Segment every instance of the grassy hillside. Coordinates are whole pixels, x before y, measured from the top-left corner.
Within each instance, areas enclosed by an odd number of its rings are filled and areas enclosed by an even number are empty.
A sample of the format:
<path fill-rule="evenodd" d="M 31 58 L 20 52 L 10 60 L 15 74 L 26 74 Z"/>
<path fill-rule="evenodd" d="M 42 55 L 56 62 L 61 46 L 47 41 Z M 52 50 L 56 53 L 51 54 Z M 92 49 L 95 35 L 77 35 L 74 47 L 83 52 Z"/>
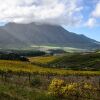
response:
<path fill-rule="evenodd" d="M 83 53 L 81 54 L 77 54 L 67 55 L 54 60 L 55 61 L 50 61 L 52 62 L 48 63 L 57 68 L 63 68 L 75 70 L 100 70 L 100 53 L 89 53 L 85 54 L 87 53 Z"/>
<path fill-rule="evenodd" d="M 55 60 L 56 59 L 60 57 L 56 56 L 43 56 L 45 57 L 41 56 L 39 57 L 29 57 L 29 61 L 32 62 L 39 63 L 46 64 L 50 62 Z"/>

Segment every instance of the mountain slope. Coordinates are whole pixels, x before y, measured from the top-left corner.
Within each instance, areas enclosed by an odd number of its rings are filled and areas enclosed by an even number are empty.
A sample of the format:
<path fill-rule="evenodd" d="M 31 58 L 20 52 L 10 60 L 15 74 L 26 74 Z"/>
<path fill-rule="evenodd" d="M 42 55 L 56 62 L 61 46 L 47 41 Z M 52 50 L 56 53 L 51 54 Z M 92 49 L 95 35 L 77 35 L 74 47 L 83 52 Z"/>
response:
<path fill-rule="evenodd" d="M 14 40 L 13 44 L 15 45 L 12 45 L 12 43 L 7 42 L 8 43 L 11 45 L 16 47 L 16 43 L 18 45 L 20 41 L 22 43 L 19 45 L 23 45 L 22 44 L 27 46 L 36 45 L 47 45 L 62 46 L 69 47 L 80 48 L 87 49 L 96 48 L 100 48 L 100 46 L 99 42 L 96 41 L 86 37 L 87 36 L 81 35 L 79 35 L 68 31 L 63 28 L 64 27 L 54 25 L 42 24 L 33 23 L 27 24 L 21 24 L 9 23 L 3 27 L 1 28 L 10 34 L 9 38 L 7 39 L 11 42 L 11 40 L 9 39 L 13 38 Z M 1 43 L 2 43 L 6 41 L 2 40 Z M 1 37 L 0 35 L 0 39 L 1 41 Z M 5 42 L 5 46 L 6 48 L 6 44 Z M 2 33 L 1 31 L 0 34 Z M 14 39 L 15 38 L 17 39 Z"/>
<path fill-rule="evenodd" d="M 15 37 L 5 30 L 4 29 L 0 29 L 0 48 L 9 48 L 20 47 L 25 44 L 24 43 L 24 42 L 21 41 Z M 15 47 L 15 45 L 16 45 L 16 46 Z"/>

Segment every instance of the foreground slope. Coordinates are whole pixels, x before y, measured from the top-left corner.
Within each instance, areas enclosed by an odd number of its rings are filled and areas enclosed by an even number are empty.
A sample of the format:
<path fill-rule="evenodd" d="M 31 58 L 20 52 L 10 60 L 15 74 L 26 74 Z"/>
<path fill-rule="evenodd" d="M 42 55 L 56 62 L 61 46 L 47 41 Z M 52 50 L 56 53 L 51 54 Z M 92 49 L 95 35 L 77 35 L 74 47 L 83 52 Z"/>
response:
<path fill-rule="evenodd" d="M 78 100 L 85 100 L 89 99 L 94 100 L 99 100 L 100 96 L 100 75 L 100 71 L 77 71 L 67 70 L 57 69 L 45 68 L 33 65 L 28 62 L 13 61 L 1 60 L 0 61 L 0 100 L 77 100 L 78 97 Z"/>

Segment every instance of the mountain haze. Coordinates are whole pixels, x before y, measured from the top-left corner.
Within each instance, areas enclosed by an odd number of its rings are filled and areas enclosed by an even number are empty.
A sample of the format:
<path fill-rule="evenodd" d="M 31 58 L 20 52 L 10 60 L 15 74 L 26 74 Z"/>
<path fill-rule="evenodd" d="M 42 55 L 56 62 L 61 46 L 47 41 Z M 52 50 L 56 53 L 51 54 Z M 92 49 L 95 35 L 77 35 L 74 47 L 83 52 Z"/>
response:
<path fill-rule="evenodd" d="M 27 47 L 25 46 L 30 47 L 32 45 L 36 45 L 41 46 L 39 45 L 48 46 L 48 45 L 55 46 L 60 46 L 69 47 L 85 49 L 93 49 L 100 48 L 100 43 L 83 35 L 79 35 L 75 33 L 70 32 L 64 29 L 63 27 L 55 25 L 41 24 L 37 23 L 23 24 L 9 23 L 4 26 L 0 28 L 0 48 L 6 48 L 13 47 L 11 48 L 23 47 Z"/>

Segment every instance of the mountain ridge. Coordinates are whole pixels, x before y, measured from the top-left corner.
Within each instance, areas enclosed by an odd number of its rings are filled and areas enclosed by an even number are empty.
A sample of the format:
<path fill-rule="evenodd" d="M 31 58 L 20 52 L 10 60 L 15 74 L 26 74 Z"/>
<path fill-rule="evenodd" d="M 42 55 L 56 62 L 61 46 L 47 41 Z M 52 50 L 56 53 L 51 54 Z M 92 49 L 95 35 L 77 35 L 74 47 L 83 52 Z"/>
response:
<path fill-rule="evenodd" d="M 1 46 L 0 44 L 0 48 L 6 48 L 7 45 L 13 45 L 9 47 L 13 47 L 11 48 L 15 47 L 23 47 L 28 46 L 26 47 L 33 45 L 51 45 L 67 47 L 79 48 L 86 49 L 95 49 L 100 48 L 100 44 L 99 44 L 100 42 L 97 41 L 89 38 L 83 35 L 79 35 L 75 33 L 71 32 L 70 32 L 66 30 L 61 26 L 57 25 L 41 24 L 37 23 L 23 24 L 11 23 L 9 23 L 4 26 L 0 28 L 0 30 L 1 30 L 5 31 L 3 32 L 0 31 L 0 34 L 4 33 L 3 34 L 6 36 L 2 36 L 1 34 L 2 39 L 1 43 L 3 44 Z M 10 37 L 6 39 L 4 38 L 8 35 L 10 35 Z M 7 42 L 8 44 L 4 43 L 6 44 L 2 43 L 5 41 L 9 41 Z M 11 40 L 11 39 L 13 39 L 13 44 Z M 1 39 L 0 37 L 0 41 Z"/>

